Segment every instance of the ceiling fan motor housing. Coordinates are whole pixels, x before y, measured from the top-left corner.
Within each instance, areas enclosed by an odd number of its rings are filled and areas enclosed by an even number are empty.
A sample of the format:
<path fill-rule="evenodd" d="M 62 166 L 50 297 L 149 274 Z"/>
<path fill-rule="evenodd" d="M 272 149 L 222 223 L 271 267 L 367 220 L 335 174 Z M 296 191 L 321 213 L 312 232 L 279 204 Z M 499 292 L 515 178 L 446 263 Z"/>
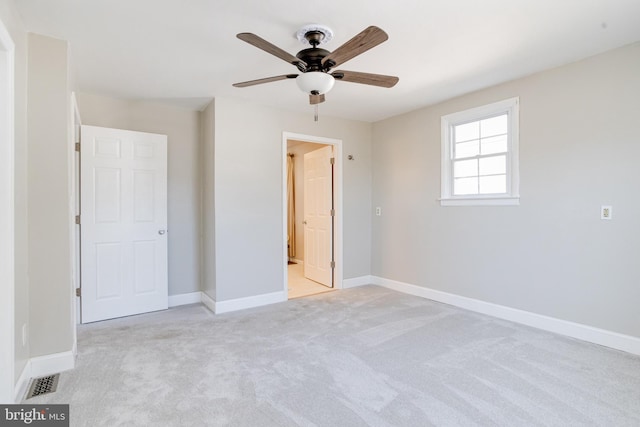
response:
<path fill-rule="evenodd" d="M 296 57 L 302 60 L 307 64 L 306 71 L 327 71 L 323 68 L 322 61 L 323 58 L 331 53 L 327 50 L 315 47 L 302 50 L 296 54 Z"/>

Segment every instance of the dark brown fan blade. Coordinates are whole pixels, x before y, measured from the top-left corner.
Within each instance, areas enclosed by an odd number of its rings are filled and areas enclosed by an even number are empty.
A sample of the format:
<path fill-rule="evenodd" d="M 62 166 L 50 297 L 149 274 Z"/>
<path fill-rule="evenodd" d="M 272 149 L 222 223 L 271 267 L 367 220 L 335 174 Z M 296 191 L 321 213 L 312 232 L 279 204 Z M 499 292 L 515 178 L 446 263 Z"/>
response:
<path fill-rule="evenodd" d="M 233 84 L 234 87 L 239 87 L 239 88 L 251 86 L 266 83 L 282 80 L 289 79 L 294 79 L 299 75 L 295 74 L 286 74 L 288 75 L 283 75 L 266 78 L 237 83 Z"/>
<path fill-rule="evenodd" d="M 320 94 L 314 95 L 315 94 L 310 94 L 309 97 L 310 104 L 313 105 L 319 104 L 325 102 L 325 96 L 324 94 Z"/>
<path fill-rule="evenodd" d="M 375 26 L 370 26 L 322 59 L 322 64 L 326 70 L 341 64 L 351 59 L 380 44 L 388 39 L 387 33 Z"/>
<path fill-rule="evenodd" d="M 262 50 L 298 67 L 302 71 L 306 68 L 307 64 L 303 61 L 271 43 L 252 33 L 239 33 L 236 37 Z"/>
<path fill-rule="evenodd" d="M 368 73 L 339 70 L 332 73 L 331 74 L 334 78 L 341 81 L 357 83 L 389 88 L 393 87 L 398 83 L 399 79 L 398 77 L 392 76 Z"/>

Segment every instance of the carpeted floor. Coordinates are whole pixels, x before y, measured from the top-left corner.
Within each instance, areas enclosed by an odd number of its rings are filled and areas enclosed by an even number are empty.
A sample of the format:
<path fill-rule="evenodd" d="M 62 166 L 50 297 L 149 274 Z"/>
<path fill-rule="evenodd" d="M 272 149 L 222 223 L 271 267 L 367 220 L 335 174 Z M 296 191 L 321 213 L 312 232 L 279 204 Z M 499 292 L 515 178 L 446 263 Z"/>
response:
<path fill-rule="evenodd" d="M 640 426 L 640 357 L 533 329 L 378 287 L 368 286 L 313 296 L 246 311 L 215 315 L 199 304 L 156 313 L 80 326 L 78 333 L 79 352 L 76 369 L 62 374 L 57 393 L 30 399 L 29 403 L 70 403 L 72 426 L 372 426 L 525 426 Z"/>

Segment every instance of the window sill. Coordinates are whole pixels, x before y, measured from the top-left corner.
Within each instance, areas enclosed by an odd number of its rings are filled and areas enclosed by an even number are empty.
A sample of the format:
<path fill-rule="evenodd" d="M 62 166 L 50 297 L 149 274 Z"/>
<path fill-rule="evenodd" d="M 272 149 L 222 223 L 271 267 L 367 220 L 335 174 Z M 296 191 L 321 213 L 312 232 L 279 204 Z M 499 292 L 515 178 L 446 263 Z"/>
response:
<path fill-rule="evenodd" d="M 520 200 L 519 196 L 513 197 L 510 196 L 506 197 L 476 197 L 454 198 L 443 198 L 439 199 L 441 206 L 518 206 Z"/>

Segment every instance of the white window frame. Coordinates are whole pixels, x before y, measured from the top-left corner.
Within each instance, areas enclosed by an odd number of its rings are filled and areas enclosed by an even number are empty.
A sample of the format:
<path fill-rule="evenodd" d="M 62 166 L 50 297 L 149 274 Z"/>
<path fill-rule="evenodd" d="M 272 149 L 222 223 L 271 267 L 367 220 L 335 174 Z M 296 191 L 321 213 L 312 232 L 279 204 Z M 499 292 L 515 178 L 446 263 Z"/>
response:
<path fill-rule="evenodd" d="M 515 97 L 509 99 L 443 116 L 441 120 L 441 195 L 440 202 L 442 206 L 467 206 L 474 205 L 478 206 L 499 205 L 519 205 L 519 98 Z M 508 117 L 507 166 L 507 191 L 503 194 L 493 194 L 453 195 L 453 153 L 452 130 L 454 126 L 480 120 L 507 113 Z"/>

